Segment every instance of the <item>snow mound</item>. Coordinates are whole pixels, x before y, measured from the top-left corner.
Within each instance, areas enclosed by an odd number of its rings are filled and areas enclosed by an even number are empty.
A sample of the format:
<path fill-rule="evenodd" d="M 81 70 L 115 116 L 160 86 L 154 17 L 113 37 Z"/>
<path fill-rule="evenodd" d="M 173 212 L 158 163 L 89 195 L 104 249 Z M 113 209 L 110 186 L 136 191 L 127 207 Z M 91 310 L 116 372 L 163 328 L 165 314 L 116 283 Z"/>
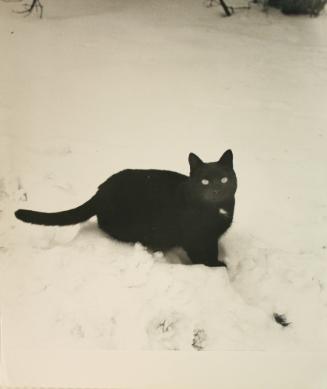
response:
<path fill-rule="evenodd" d="M 318 278 L 311 285 L 310 280 L 318 274 L 322 277 L 323 266 L 316 261 L 309 271 L 305 271 L 305 262 L 309 258 L 296 259 L 298 265 L 293 267 L 295 259 L 277 252 L 272 253 L 265 249 L 255 249 L 258 243 L 254 241 L 245 243 L 249 248 L 242 247 L 241 241 L 234 245 L 226 239 L 224 244 L 231 246 L 227 260 L 229 268 L 208 268 L 202 265 L 186 265 L 178 262 L 176 254 L 172 263 L 160 253 L 151 254 L 140 244 L 133 245 L 123 244 L 109 238 L 98 229 L 96 223 L 92 220 L 80 226 L 64 227 L 47 227 L 25 224 L 13 219 L 13 206 L 7 203 L 4 216 L 11 228 L 6 236 L 7 246 L 1 249 L 1 272 L 0 289 L 2 311 L 6 322 L 7 338 L 12 346 L 29 347 L 60 347 L 135 350 L 259 350 L 326 346 L 326 341 L 322 342 L 321 326 L 327 324 L 326 310 L 321 309 L 327 296 Z M 274 321 L 272 314 L 276 311 L 285 315 L 293 323 L 284 329 Z M 313 320 L 319 311 L 319 321 Z"/>

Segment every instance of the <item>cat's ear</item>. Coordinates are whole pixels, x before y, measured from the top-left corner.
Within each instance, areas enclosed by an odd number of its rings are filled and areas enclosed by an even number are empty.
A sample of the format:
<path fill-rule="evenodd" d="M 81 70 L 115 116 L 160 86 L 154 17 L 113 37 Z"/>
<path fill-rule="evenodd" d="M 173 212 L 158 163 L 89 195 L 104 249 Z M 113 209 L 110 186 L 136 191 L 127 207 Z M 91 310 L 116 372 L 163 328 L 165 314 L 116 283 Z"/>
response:
<path fill-rule="evenodd" d="M 231 150 L 230 149 L 226 151 L 225 151 L 223 155 L 221 157 L 217 163 L 233 168 L 233 154 Z"/>
<path fill-rule="evenodd" d="M 188 158 L 190 166 L 190 174 L 192 175 L 193 172 L 200 166 L 204 164 L 204 163 L 198 156 L 193 153 L 190 153 Z"/>

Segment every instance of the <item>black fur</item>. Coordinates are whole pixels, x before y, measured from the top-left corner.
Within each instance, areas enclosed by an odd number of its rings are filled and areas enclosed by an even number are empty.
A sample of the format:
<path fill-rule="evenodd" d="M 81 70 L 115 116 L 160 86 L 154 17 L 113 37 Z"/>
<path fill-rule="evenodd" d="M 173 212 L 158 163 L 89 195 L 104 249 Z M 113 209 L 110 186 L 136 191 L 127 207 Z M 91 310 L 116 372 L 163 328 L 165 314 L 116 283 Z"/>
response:
<path fill-rule="evenodd" d="M 220 237 L 231 225 L 233 218 L 237 180 L 233 168 L 233 155 L 231 150 L 227 150 L 218 162 L 205 163 L 193 153 L 189 154 L 190 177 L 175 172 L 159 170 L 125 170 L 113 175 L 99 187 L 97 194 L 84 204 L 72 210 L 54 213 L 47 213 L 24 210 L 18 210 L 15 214 L 18 219 L 35 224 L 52 225 L 65 225 L 74 224 L 85 221 L 94 215 L 97 216 L 99 227 L 114 238 L 126 242 L 139 242 L 154 251 L 166 251 L 174 247 L 183 247 L 193 263 L 200 263 L 210 266 L 225 266 L 218 259 L 218 247 L 217 242 Z"/>

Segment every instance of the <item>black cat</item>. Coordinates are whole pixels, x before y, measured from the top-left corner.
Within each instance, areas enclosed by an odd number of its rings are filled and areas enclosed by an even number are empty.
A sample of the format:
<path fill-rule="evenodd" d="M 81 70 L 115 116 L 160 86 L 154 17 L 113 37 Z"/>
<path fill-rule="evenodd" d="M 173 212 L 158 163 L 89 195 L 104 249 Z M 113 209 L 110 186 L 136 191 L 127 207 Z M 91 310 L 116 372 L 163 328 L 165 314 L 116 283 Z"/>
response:
<path fill-rule="evenodd" d="M 17 210 L 15 214 L 18 219 L 31 223 L 45 225 L 69 225 L 83 222 L 96 214 L 99 227 L 115 239 L 126 242 L 139 242 L 153 251 L 166 251 L 174 247 L 182 247 L 194 264 L 204 264 L 208 266 L 225 266 L 224 262 L 218 261 L 218 239 L 231 225 L 233 217 L 235 201 L 234 197 L 237 187 L 237 181 L 233 166 L 233 155 L 231 150 L 227 150 L 222 156 L 218 162 L 205 163 L 193 153 L 189 153 L 190 177 L 175 172 L 160 170 L 125 170 L 113 175 L 98 188 L 98 192 L 88 201 L 75 209 L 54 213 L 46 213 L 27 210 Z"/>

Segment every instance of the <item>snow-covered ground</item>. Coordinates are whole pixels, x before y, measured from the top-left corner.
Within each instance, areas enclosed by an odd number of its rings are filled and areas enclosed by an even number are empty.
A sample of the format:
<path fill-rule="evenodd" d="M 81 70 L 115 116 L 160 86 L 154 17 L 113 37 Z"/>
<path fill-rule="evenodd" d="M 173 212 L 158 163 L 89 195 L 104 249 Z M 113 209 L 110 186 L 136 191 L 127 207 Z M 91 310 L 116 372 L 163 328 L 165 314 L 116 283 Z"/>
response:
<path fill-rule="evenodd" d="M 44 18 L 25 18 L 10 11 L 21 8 L 20 2 L 0 3 L 0 40 L 3 56 L 0 66 L 0 223 L 0 303 L 3 351 L 14 349 L 126 350 L 241 351 L 327 351 L 327 173 L 327 110 L 327 36 L 326 13 L 317 18 L 284 16 L 272 9 L 267 15 L 254 6 L 249 10 L 238 10 L 232 18 L 221 17 L 219 8 L 206 8 L 200 0 L 126 0 L 44 0 Z M 188 173 L 187 155 L 191 150 L 207 161 L 217 160 L 227 148 L 233 149 L 239 183 L 234 223 L 222 241 L 229 270 L 183 265 L 173 253 L 169 258 L 148 253 L 141 247 L 121 244 L 103 235 L 92 220 L 84 225 L 60 228 L 26 225 L 14 219 L 13 213 L 18 207 L 50 211 L 67 209 L 86 201 L 108 176 L 124 168 L 159 168 Z M 291 325 L 283 328 L 272 319 L 273 312 L 285 315 Z"/>

